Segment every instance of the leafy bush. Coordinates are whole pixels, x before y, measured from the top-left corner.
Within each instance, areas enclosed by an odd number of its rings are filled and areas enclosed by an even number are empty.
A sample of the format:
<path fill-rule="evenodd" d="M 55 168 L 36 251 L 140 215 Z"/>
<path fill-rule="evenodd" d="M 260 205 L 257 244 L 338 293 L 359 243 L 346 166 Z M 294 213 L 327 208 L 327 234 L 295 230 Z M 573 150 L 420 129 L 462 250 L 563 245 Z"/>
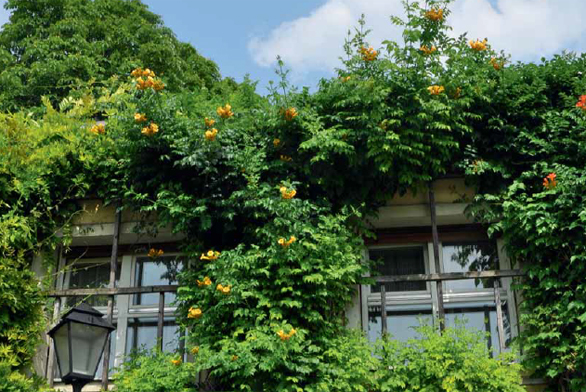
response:
<path fill-rule="evenodd" d="M 120 368 L 115 369 L 114 380 L 114 384 L 117 391 L 122 392 L 194 392 L 199 390 L 196 381 L 197 372 L 193 363 L 183 363 L 178 354 L 163 352 L 155 348 L 149 351 L 143 350 L 132 352 Z"/>
<path fill-rule="evenodd" d="M 48 392 L 55 391 L 47 388 L 44 384 L 44 380 L 34 377 L 28 377 L 21 373 L 16 371 L 13 371 L 11 365 L 5 362 L 0 361 L 0 391 L 5 392 Z"/>
<path fill-rule="evenodd" d="M 506 354 L 499 358 L 491 358 L 486 346 L 485 334 L 468 330 L 463 327 L 447 328 L 441 335 L 433 326 L 421 326 L 416 328 L 420 336 L 403 343 L 387 338 L 380 340 L 375 354 L 380 357 L 381 364 L 377 373 L 380 392 L 406 391 L 437 392 L 441 391 L 452 392 L 523 392 L 526 390 L 521 386 L 520 365 L 513 363 L 514 355 Z"/>

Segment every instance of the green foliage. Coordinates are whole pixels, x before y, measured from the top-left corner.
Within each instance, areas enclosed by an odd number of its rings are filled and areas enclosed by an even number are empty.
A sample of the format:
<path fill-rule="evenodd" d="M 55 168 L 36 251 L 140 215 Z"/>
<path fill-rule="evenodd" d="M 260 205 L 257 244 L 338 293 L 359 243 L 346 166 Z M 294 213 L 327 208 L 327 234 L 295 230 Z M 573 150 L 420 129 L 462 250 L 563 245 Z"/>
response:
<path fill-rule="evenodd" d="M 49 392 L 54 391 L 44 387 L 44 383 L 40 379 L 27 377 L 23 374 L 11 371 L 11 366 L 5 363 L 0 360 L 0 391 L 5 392 Z"/>
<path fill-rule="evenodd" d="M 387 338 L 380 341 L 375 354 L 380 356 L 381 365 L 377 373 L 381 392 L 389 391 L 418 391 L 433 392 L 438 391 L 454 392 L 458 391 L 507 392 L 522 392 L 526 390 L 521 386 L 520 365 L 512 362 L 514 355 L 506 354 L 499 358 L 492 358 L 487 350 L 485 337 L 483 333 L 469 331 L 465 327 L 447 328 L 441 335 L 433 326 L 423 326 L 416 328 L 419 336 L 404 343 Z"/>
<path fill-rule="evenodd" d="M 197 374 L 193 363 L 182 363 L 179 356 L 175 354 L 162 352 L 159 350 L 154 349 L 150 351 L 136 351 L 130 355 L 120 368 L 117 368 L 114 376 L 114 384 L 117 391 L 122 392 L 194 392 L 199 390 L 196 383 L 196 378 Z"/>
<path fill-rule="evenodd" d="M 105 82 L 112 77 L 128 74 L 134 67 L 146 65 L 165 77 L 170 90 L 219 87 L 220 76 L 216 64 L 201 56 L 191 45 L 178 41 L 170 29 L 164 27 L 160 17 L 152 13 L 139 1 L 107 0 L 42 0 L 38 1 L 9 0 L 4 7 L 12 12 L 9 23 L 5 24 L 0 32 L 0 108 L 12 111 L 39 105 L 41 96 L 47 96 L 54 104 L 66 97 L 74 86 Z"/>

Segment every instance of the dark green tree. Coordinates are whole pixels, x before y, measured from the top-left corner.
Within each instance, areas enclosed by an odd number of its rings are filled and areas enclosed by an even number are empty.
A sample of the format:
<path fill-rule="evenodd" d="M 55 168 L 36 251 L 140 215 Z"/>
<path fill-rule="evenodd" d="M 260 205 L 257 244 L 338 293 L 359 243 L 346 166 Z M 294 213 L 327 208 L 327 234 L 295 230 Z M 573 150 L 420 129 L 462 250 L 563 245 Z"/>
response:
<path fill-rule="evenodd" d="M 147 6 L 136 0 L 8 0 L 4 7 L 12 12 L 10 20 L 0 32 L 0 110 L 14 111 L 20 108 L 40 105 L 40 96 L 47 96 L 53 103 L 67 96 L 71 88 L 90 83 L 99 83 L 116 76 L 127 74 L 135 67 L 141 66 L 148 67 L 164 78 L 168 90 L 175 91 L 182 89 L 213 88 L 220 80 L 220 75 L 216 64 L 200 55 L 190 44 L 180 42 L 169 28 L 164 26 L 161 18 L 148 10 Z"/>

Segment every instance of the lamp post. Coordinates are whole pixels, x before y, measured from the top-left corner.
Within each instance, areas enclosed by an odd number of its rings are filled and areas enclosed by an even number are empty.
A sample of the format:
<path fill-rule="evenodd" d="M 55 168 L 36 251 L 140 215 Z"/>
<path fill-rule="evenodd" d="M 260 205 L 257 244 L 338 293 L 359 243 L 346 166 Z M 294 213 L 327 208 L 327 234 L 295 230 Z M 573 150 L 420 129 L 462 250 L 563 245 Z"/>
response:
<path fill-rule="evenodd" d="M 53 340 L 62 381 L 67 384 L 71 384 L 74 392 L 81 392 L 84 385 L 93 380 L 108 337 L 115 327 L 102 318 L 103 314 L 83 302 L 82 304 L 68 311 L 61 319 L 48 333 Z"/>

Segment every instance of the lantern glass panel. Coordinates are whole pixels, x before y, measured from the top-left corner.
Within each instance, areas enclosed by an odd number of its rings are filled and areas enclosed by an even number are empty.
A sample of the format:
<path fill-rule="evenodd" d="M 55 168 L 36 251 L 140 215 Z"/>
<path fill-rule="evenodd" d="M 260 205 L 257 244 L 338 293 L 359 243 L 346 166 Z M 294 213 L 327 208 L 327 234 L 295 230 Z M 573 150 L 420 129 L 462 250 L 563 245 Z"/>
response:
<path fill-rule="evenodd" d="M 73 322 L 71 325 L 71 338 L 73 362 L 73 373 L 87 375 L 93 377 L 102 354 L 105 341 L 110 331 L 106 328 L 94 326 Z"/>
<path fill-rule="evenodd" d="M 55 332 L 53 336 L 55 348 L 58 359 L 58 364 L 60 372 L 62 377 L 70 372 L 69 344 L 68 335 L 68 323 L 64 324 Z"/>

